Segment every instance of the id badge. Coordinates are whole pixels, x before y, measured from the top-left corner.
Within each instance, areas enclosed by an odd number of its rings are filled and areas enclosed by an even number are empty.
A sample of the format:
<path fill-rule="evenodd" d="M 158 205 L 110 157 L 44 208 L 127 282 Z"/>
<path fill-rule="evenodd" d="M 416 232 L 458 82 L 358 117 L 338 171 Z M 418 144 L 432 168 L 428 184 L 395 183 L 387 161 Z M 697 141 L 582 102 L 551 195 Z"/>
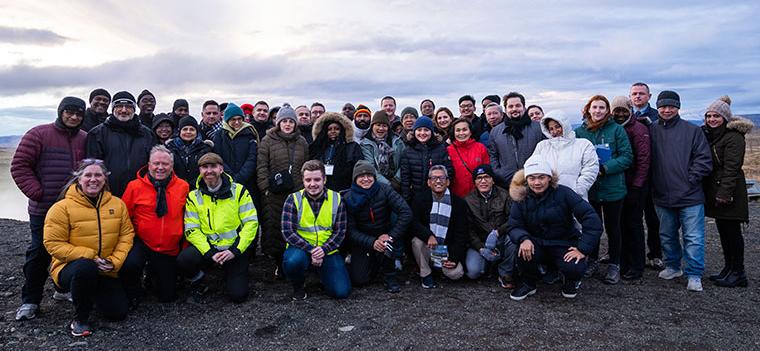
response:
<path fill-rule="evenodd" d="M 330 176 L 333 175 L 334 167 L 334 165 L 325 165 L 325 169 L 326 175 Z"/>

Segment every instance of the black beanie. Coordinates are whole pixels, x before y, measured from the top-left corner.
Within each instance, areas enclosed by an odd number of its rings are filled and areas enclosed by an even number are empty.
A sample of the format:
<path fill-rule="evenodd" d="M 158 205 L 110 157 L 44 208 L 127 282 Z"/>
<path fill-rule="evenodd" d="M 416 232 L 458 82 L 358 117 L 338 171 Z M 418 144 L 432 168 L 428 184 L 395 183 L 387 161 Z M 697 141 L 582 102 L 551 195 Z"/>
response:
<path fill-rule="evenodd" d="M 113 98 L 112 102 L 115 103 L 121 100 L 126 100 L 130 101 L 133 105 L 136 105 L 136 102 L 134 96 L 130 93 L 126 91 L 121 91 L 116 93 L 113 97 Z"/>
<path fill-rule="evenodd" d="M 58 107 L 57 111 L 59 119 L 64 110 L 72 110 L 79 111 L 84 113 L 86 106 L 85 102 L 81 98 L 68 96 L 62 99 Z"/>
<path fill-rule="evenodd" d="M 188 115 L 189 116 L 182 117 L 179 121 L 178 129 L 181 131 L 182 129 L 183 128 L 187 126 L 191 126 L 195 128 L 197 133 L 199 129 L 199 125 L 195 117 Z"/>
<path fill-rule="evenodd" d="M 173 105 L 172 112 L 176 111 L 176 109 L 180 107 L 184 107 L 189 109 L 189 105 L 186 99 L 178 99 L 174 101 Z"/>
<path fill-rule="evenodd" d="M 102 88 L 100 88 L 93 90 L 90 94 L 89 99 L 90 103 L 96 96 L 104 96 L 108 97 L 109 101 L 111 100 L 111 96 L 109 92 L 106 90 Z"/>
<path fill-rule="evenodd" d="M 138 104 L 140 100 L 145 96 L 152 96 L 155 100 L 155 95 L 148 90 L 146 89 L 144 89 L 138 96 L 137 100 Z"/>
<path fill-rule="evenodd" d="M 680 99 L 679 95 L 675 92 L 666 90 L 659 93 L 656 104 L 658 108 L 665 106 L 673 106 L 680 109 Z"/>
<path fill-rule="evenodd" d="M 486 100 L 489 100 L 494 103 L 499 104 L 501 103 L 501 98 L 497 95 L 489 95 L 485 97 L 484 97 L 481 103 Z"/>
<path fill-rule="evenodd" d="M 480 175 L 486 174 L 488 175 L 495 180 L 495 174 L 493 171 L 492 167 L 488 164 L 483 164 L 478 166 L 473 170 L 472 175 L 473 182 L 475 182 L 477 177 Z"/>

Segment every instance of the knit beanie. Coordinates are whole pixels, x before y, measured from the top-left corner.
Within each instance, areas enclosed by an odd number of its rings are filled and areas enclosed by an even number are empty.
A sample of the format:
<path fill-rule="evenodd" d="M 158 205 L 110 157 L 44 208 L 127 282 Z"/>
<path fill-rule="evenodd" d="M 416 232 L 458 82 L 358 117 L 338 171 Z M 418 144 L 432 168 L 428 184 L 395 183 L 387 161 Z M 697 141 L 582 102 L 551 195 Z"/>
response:
<path fill-rule="evenodd" d="M 722 97 L 710 104 L 706 110 L 705 115 L 709 112 L 713 112 L 719 114 L 727 123 L 732 117 L 732 113 L 730 107 L 731 102 L 730 97 L 726 96 L 722 96 Z"/>
<path fill-rule="evenodd" d="M 390 128 L 390 120 L 387 114 L 384 110 L 378 110 L 380 111 L 376 111 L 372 117 L 371 121 L 371 125 L 378 124 L 385 124 L 389 126 Z"/>
<path fill-rule="evenodd" d="M 234 117 L 238 116 L 243 117 L 244 117 L 243 110 L 238 106 L 234 103 L 229 103 L 224 111 L 223 119 L 225 123 L 227 122 Z"/>
<path fill-rule="evenodd" d="M 668 106 L 672 106 L 680 109 L 680 99 L 679 95 L 675 92 L 666 90 L 659 93 L 658 95 L 656 104 L 657 108 Z"/>
<path fill-rule="evenodd" d="M 415 108 L 411 107 L 405 107 L 402 111 L 400 116 L 403 118 L 406 114 L 411 114 L 416 118 L 414 119 L 419 118 L 419 116 L 418 112 Z"/>
<path fill-rule="evenodd" d="M 295 121 L 293 122 L 297 122 L 297 117 L 295 111 L 291 106 L 289 103 L 284 103 L 283 105 L 277 113 L 277 116 L 275 122 L 275 126 L 279 125 L 279 123 L 286 119 L 289 119 Z"/>
<path fill-rule="evenodd" d="M 430 118 L 426 116 L 422 116 L 415 121 L 413 128 L 413 130 L 417 130 L 419 128 L 426 128 L 432 131 L 434 130 L 434 126 L 433 122 Z"/>
<path fill-rule="evenodd" d="M 540 155 L 534 154 L 525 161 L 524 168 L 524 172 L 526 177 L 531 175 L 542 174 L 552 176 L 552 171 L 551 167 L 547 161 Z"/>
<path fill-rule="evenodd" d="M 112 104 L 115 105 L 118 103 L 123 102 L 128 102 L 136 106 L 136 102 L 134 96 L 130 93 L 126 91 L 118 91 L 113 97 Z"/>
<path fill-rule="evenodd" d="M 488 100 L 494 103 L 499 104 L 501 103 L 501 98 L 497 95 L 489 95 L 483 98 L 484 99 L 480 102 L 487 100 Z"/>
<path fill-rule="evenodd" d="M 610 112 L 614 111 L 617 108 L 625 108 L 630 115 L 631 111 L 631 103 L 628 97 L 624 96 L 617 96 L 612 100 L 611 105 L 611 110 Z"/>
<path fill-rule="evenodd" d="M 179 121 L 178 129 L 181 131 L 182 129 L 183 128 L 187 126 L 191 126 L 195 128 L 197 133 L 199 129 L 199 125 L 195 117 L 188 115 L 189 116 L 182 117 Z"/>
<path fill-rule="evenodd" d="M 93 90 L 90 94 L 89 99 L 90 103 L 96 96 L 106 96 L 109 100 L 110 101 L 111 100 L 111 96 L 109 92 L 106 90 L 102 88 L 100 88 Z"/>
<path fill-rule="evenodd" d="M 155 95 L 148 90 L 146 89 L 144 89 L 138 96 L 137 100 L 138 104 L 139 102 L 143 97 L 148 96 L 152 96 L 155 100 Z"/>
<path fill-rule="evenodd" d="M 357 114 L 362 113 L 366 113 L 371 116 L 371 112 L 369 108 L 366 106 L 362 104 L 359 104 L 356 109 L 353 116 L 355 120 Z"/>
<path fill-rule="evenodd" d="M 352 178 L 355 183 L 356 179 L 359 175 L 370 174 L 376 178 L 376 170 L 368 161 L 364 160 L 360 160 L 356 162 L 356 163 L 353 169 L 353 173 Z"/>
<path fill-rule="evenodd" d="M 246 115 L 251 115 L 254 109 L 254 106 L 250 104 L 247 103 L 240 106 L 240 107 Z"/>
<path fill-rule="evenodd" d="M 84 113 L 86 108 L 85 102 L 81 99 L 77 97 L 68 96 L 63 98 L 59 104 L 57 111 L 59 119 L 64 110 L 69 110 L 78 111 Z"/>
<path fill-rule="evenodd" d="M 189 109 L 189 105 L 187 100 L 183 99 L 178 99 L 174 101 L 172 111 L 172 112 L 177 110 L 176 109 L 180 107 L 184 107 Z"/>
<path fill-rule="evenodd" d="M 492 168 L 489 164 L 483 164 L 478 166 L 473 170 L 472 174 L 473 182 L 476 182 L 476 178 L 481 175 L 485 174 L 490 176 L 491 178 L 495 179 L 495 174 Z"/>

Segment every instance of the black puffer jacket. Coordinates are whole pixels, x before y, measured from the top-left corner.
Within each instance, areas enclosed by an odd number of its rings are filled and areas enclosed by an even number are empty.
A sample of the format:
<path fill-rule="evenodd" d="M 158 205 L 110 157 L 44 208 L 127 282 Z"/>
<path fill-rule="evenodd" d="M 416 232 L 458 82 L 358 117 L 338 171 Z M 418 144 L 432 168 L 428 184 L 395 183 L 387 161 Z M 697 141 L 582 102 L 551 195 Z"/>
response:
<path fill-rule="evenodd" d="M 196 183 L 200 174 L 199 170 L 198 161 L 205 154 L 212 151 L 213 146 L 213 142 L 209 140 L 195 139 L 191 144 L 186 147 L 184 142 L 179 138 L 175 138 L 167 141 L 166 146 L 174 155 L 174 171 L 177 176 L 187 182 L 192 190 L 196 189 Z"/>
<path fill-rule="evenodd" d="M 371 250 L 377 237 L 383 234 L 389 234 L 395 241 L 400 243 L 412 220 L 412 213 L 410 208 L 390 185 L 375 182 L 374 186 L 378 187 L 377 193 L 362 206 L 348 211 L 348 236 L 352 244 Z M 348 190 L 341 198 L 346 199 L 352 196 L 352 191 Z M 396 222 L 392 224 L 391 217 L 395 212 Z"/>
<path fill-rule="evenodd" d="M 213 143 L 213 148 L 214 152 L 221 156 L 224 162 L 224 168 L 226 173 L 230 174 L 235 182 L 244 185 L 251 193 L 255 188 L 256 184 L 257 162 L 258 143 L 254 128 L 246 123 L 237 131 L 233 131 L 231 127 L 225 122 L 222 130 L 214 134 Z"/>
<path fill-rule="evenodd" d="M 427 185 L 427 178 L 429 169 L 435 165 L 444 165 L 447 170 L 449 179 L 453 181 L 454 175 L 454 170 L 445 144 L 438 141 L 435 137 L 431 137 L 426 144 L 419 143 L 416 138 L 411 141 L 409 146 L 404 149 L 400 161 L 401 190 L 403 198 L 410 203 L 414 195 L 421 192 L 430 191 Z"/>
<path fill-rule="evenodd" d="M 732 118 L 723 129 L 716 130 L 716 136 L 708 139 L 711 151 L 713 168 L 709 176 L 705 177 L 703 181 L 705 197 L 705 215 L 712 218 L 734 220 L 745 222 L 749 221 L 746 181 L 742 167 L 744 162 L 745 148 L 745 139 L 744 135 L 750 131 L 754 125 L 750 120 L 742 118 Z M 716 204 L 716 196 L 732 200 L 729 204 L 721 205 Z M 708 129 L 703 126 L 704 131 Z"/>
<path fill-rule="evenodd" d="M 148 128 L 143 126 L 136 115 L 128 122 L 121 122 L 111 114 L 104 123 L 96 126 L 88 133 L 86 143 L 86 153 L 88 158 L 95 158 L 104 160 L 106 168 L 111 173 L 108 177 L 111 192 L 114 196 L 121 197 L 127 185 L 135 176 L 140 168 L 147 164 L 150 150 L 155 144 L 152 131 Z"/>
<path fill-rule="evenodd" d="M 353 129 L 350 120 L 341 114 L 332 112 L 327 112 L 315 123 L 312 132 L 314 140 L 309 146 L 309 160 L 319 160 L 328 165 L 333 166 L 332 175 L 327 175 L 326 188 L 336 191 L 341 191 L 350 188 L 352 183 L 352 172 L 356 162 L 363 159 L 362 151 L 359 145 L 353 141 Z M 329 142 L 326 132 L 326 126 L 334 122 L 338 123 L 342 126 L 342 130 L 338 139 L 334 142 Z M 328 156 L 328 150 L 332 151 L 332 155 Z"/>

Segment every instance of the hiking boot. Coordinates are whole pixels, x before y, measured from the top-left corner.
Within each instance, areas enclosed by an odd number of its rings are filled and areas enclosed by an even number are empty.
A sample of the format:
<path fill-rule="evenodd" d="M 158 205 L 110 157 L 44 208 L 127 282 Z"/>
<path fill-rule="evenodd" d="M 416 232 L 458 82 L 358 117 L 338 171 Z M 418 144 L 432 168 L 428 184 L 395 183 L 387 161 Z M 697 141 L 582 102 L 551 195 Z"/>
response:
<path fill-rule="evenodd" d="M 24 303 L 19 307 L 15 316 L 15 320 L 20 321 L 29 320 L 34 319 L 39 308 L 39 304 L 32 304 Z"/>
<path fill-rule="evenodd" d="M 304 287 L 300 287 L 296 288 L 294 286 L 293 292 L 290 298 L 294 301 L 302 301 L 306 299 L 307 299 L 308 295 Z"/>
<path fill-rule="evenodd" d="M 661 271 L 658 275 L 660 279 L 670 280 L 675 278 L 680 277 L 683 275 L 683 271 L 680 269 L 665 268 L 665 269 Z"/>
<path fill-rule="evenodd" d="M 718 280 L 722 280 L 726 278 L 729 274 L 731 270 L 728 266 L 725 266 L 719 273 L 711 275 L 708 278 L 709 280 L 714 282 Z"/>
<path fill-rule="evenodd" d="M 526 283 L 522 283 L 517 289 L 513 290 L 509 298 L 515 301 L 520 301 L 524 299 L 528 296 L 535 294 L 537 290 L 535 287 L 531 286 Z"/>
<path fill-rule="evenodd" d="M 620 266 L 615 264 L 612 264 L 608 265 L 607 273 L 603 281 L 605 284 L 614 285 L 619 283 L 620 279 Z"/>
<path fill-rule="evenodd" d="M 722 287 L 748 287 L 748 281 L 745 271 L 740 272 L 730 272 L 724 279 L 720 279 L 715 281 L 715 285 Z"/>
<path fill-rule="evenodd" d="M 66 293 L 55 291 L 52 297 L 54 300 L 59 301 L 64 301 L 73 302 L 73 300 L 70 292 Z"/>
<path fill-rule="evenodd" d="M 508 275 L 503 275 L 498 278 L 499 283 L 502 288 L 507 289 L 514 289 L 515 287 L 514 280 L 512 276 Z"/>
<path fill-rule="evenodd" d="M 561 293 L 564 298 L 572 299 L 576 297 L 581 283 L 581 281 L 568 281 L 570 280 L 563 282 L 563 286 L 561 292 Z"/>
<path fill-rule="evenodd" d="M 435 281 L 432 274 L 433 273 L 421 278 L 421 285 L 423 289 L 434 289 L 439 287 L 439 286 Z"/>
<path fill-rule="evenodd" d="M 70 325 L 71 332 L 72 336 L 79 337 L 84 337 L 92 335 L 91 327 L 88 323 L 75 320 L 73 320 Z"/>
<path fill-rule="evenodd" d="M 386 290 L 390 293 L 398 293 L 401 291 L 401 287 L 397 280 L 395 272 L 390 274 L 385 274 L 384 277 L 384 283 Z"/>
<path fill-rule="evenodd" d="M 703 291 L 702 285 L 701 282 L 701 278 L 697 276 L 693 276 L 695 277 L 688 277 L 687 290 L 690 291 L 700 292 Z"/>
<path fill-rule="evenodd" d="M 663 270 L 665 267 L 663 260 L 660 258 L 653 258 L 648 261 L 647 266 L 648 266 L 653 269 L 658 270 Z"/>
<path fill-rule="evenodd" d="M 589 259 L 588 261 L 588 265 L 584 273 L 583 277 L 586 278 L 591 278 L 597 270 L 598 268 L 598 262 L 595 260 Z"/>

